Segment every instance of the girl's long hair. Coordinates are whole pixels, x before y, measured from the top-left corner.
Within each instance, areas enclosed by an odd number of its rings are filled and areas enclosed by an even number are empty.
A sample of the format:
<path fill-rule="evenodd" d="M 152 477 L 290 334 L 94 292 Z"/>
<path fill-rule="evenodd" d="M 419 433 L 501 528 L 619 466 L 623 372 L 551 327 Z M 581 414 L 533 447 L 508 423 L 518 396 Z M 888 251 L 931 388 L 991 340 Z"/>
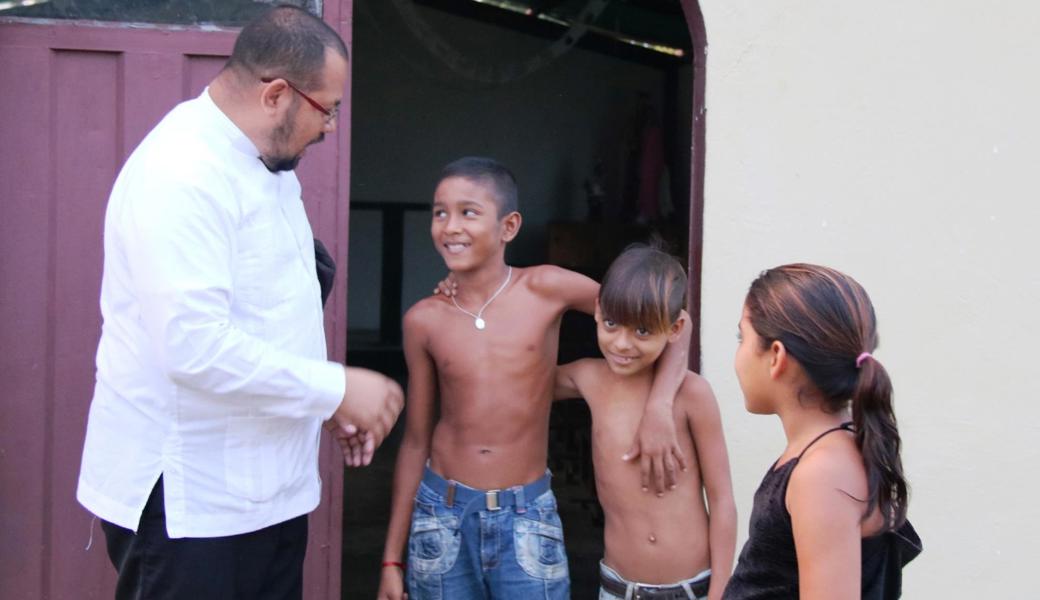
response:
<path fill-rule="evenodd" d="M 824 399 L 826 411 L 836 412 L 851 404 L 856 443 L 862 455 L 867 476 L 868 490 L 864 520 L 878 507 L 886 529 L 896 529 L 906 520 L 908 485 L 903 473 L 900 455 L 901 442 L 893 409 L 891 381 L 883 365 L 874 358 L 860 355 L 873 352 L 878 344 L 875 313 L 867 293 L 854 279 L 833 269 L 809 264 L 790 264 L 765 271 L 752 283 L 745 302 L 751 325 L 767 348 L 774 341 L 781 342 L 788 353 L 800 364 Z"/>

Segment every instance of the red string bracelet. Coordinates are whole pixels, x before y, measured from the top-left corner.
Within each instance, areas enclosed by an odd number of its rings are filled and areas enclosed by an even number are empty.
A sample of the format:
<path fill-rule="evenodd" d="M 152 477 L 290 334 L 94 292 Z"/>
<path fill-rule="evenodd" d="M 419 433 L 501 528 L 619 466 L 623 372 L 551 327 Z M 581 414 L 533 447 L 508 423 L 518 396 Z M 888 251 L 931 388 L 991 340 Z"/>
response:
<path fill-rule="evenodd" d="M 403 570 L 405 569 L 405 565 L 401 562 L 395 561 L 382 561 L 382 567 L 391 567 L 389 566 L 397 567 Z"/>

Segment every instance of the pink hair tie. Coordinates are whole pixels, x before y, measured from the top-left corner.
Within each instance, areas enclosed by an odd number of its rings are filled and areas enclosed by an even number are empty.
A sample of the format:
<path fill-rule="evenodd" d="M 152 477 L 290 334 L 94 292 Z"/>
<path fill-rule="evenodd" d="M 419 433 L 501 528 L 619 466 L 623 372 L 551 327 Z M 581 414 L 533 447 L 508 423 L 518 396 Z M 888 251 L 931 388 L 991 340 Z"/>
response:
<path fill-rule="evenodd" d="M 873 359 L 872 353 L 867 352 L 863 352 L 856 358 L 855 363 L 857 369 L 861 367 L 862 363 L 867 359 Z"/>

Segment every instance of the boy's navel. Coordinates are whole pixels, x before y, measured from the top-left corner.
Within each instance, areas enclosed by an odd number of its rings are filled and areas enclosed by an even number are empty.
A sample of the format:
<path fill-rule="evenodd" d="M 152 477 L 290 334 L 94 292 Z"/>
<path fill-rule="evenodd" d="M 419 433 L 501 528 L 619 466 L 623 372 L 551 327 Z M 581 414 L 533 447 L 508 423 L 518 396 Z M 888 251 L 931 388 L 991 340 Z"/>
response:
<path fill-rule="evenodd" d="M 479 450 L 479 453 L 483 455 L 490 454 L 492 451 L 490 449 L 484 448 Z"/>

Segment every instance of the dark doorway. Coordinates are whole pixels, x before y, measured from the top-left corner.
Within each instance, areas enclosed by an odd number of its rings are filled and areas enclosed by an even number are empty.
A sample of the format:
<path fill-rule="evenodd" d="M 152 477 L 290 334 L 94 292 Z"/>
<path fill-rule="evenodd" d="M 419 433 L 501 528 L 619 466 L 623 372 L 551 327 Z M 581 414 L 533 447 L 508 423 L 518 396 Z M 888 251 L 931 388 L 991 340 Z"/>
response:
<path fill-rule="evenodd" d="M 427 294 L 446 272 L 430 241 L 428 205 L 440 166 L 463 155 L 492 155 L 510 167 L 518 177 L 524 228 L 506 256 L 513 265 L 558 264 L 600 279 L 607 265 L 626 244 L 659 234 L 679 257 L 690 257 L 691 146 L 694 102 L 692 47 L 681 2 L 677 0 L 511 2 L 358 0 L 354 3 L 353 96 L 348 322 L 348 364 L 374 368 L 405 382 L 406 372 L 400 346 L 400 316 L 410 305 Z M 595 597 L 597 564 L 602 555 L 602 515 L 595 497 L 589 443 L 589 414 L 582 401 L 558 402 L 551 417 L 549 456 L 566 535 L 574 598 Z M 343 598 L 373 598 L 378 587 L 383 538 L 388 520 L 393 466 L 401 432 L 395 430 L 367 469 L 346 471 L 344 486 Z M 567 314 L 561 334 L 560 362 L 597 354 L 593 321 L 584 315 Z M 598 8 L 591 28 L 573 28 L 585 11 Z M 656 43 L 657 51 L 631 43 Z M 680 50 L 681 56 L 659 51 Z"/>

